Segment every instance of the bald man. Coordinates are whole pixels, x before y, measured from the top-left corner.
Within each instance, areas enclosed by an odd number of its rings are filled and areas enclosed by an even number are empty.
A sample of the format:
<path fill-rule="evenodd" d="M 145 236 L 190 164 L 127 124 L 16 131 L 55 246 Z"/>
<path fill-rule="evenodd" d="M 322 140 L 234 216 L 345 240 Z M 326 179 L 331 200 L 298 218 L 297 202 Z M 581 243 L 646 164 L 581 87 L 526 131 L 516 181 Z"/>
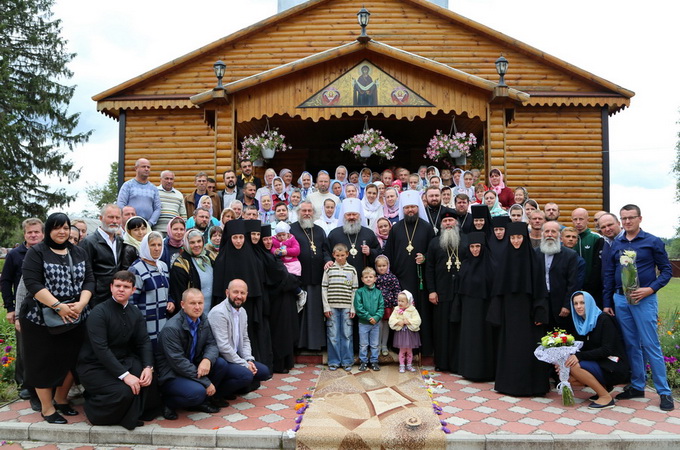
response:
<path fill-rule="evenodd" d="M 596 301 L 598 307 L 602 308 L 602 285 L 601 260 L 600 256 L 604 243 L 602 236 L 592 231 L 588 228 L 589 220 L 589 215 L 587 210 L 583 208 L 577 208 L 573 210 L 571 215 L 573 226 L 579 234 L 579 238 L 574 250 L 586 261 L 586 272 L 584 289 L 592 295 Z"/>
<path fill-rule="evenodd" d="M 126 206 L 130 206 L 134 207 L 138 215 L 147 220 L 151 226 L 156 225 L 161 213 L 161 202 L 159 193 L 157 187 L 149 181 L 151 165 L 148 159 L 141 158 L 136 161 L 135 166 L 136 176 L 132 179 L 127 181 L 122 185 L 117 198 L 117 204 L 121 209 Z"/>

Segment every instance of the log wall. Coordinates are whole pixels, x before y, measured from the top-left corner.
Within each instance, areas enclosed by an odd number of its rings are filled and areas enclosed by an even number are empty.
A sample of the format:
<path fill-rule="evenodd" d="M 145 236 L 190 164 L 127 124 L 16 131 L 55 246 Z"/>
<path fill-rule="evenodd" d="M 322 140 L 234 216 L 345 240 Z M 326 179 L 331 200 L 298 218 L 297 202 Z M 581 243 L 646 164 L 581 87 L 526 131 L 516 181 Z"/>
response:
<path fill-rule="evenodd" d="M 585 207 L 591 215 L 603 208 L 602 145 L 602 133 L 601 112 L 596 108 L 571 107 L 555 108 L 525 107 L 516 109 L 515 120 L 506 127 L 505 134 L 506 151 L 505 156 L 505 184 L 513 189 L 519 186 L 526 187 L 531 198 L 535 199 L 542 209 L 545 202 L 554 201 L 560 206 L 562 221 L 566 223 L 571 211 L 577 207 Z"/>
<path fill-rule="evenodd" d="M 176 110 L 128 111 L 125 144 L 126 151 L 125 160 L 125 180 L 135 177 L 134 164 L 136 160 L 143 157 L 151 161 L 151 181 L 158 186 L 160 180 L 160 172 L 165 169 L 175 171 L 176 179 L 175 186 L 185 194 L 194 189 L 194 175 L 202 170 L 207 172 L 210 176 L 214 176 L 216 168 L 215 133 L 203 120 L 204 112 L 196 108 L 189 110 Z"/>
<path fill-rule="evenodd" d="M 511 63 L 505 82 L 520 90 L 588 92 L 602 89 L 587 80 L 568 75 L 563 71 L 496 39 L 418 5 L 405 1 L 384 0 L 366 1 L 347 0 L 326 2 L 283 21 L 271 21 L 269 25 L 232 40 L 224 39 L 223 44 L 192 59 L 172 70 L 141 83 L 121 93 L 127 95 L 145 95 L 182 94 L 189 96 L 214 87 L 216 83 L 212 65 L 219 58 L 228 65 L 223 82 L 229 83 L 352 41 L 360 34 L 356 14 L 363 5 L 371 11 L 371 20 L 366 32 L 375 40 L 451 66 L 471 74 L 494 81 L 498 79 L 494 63 L 502 53 Z"/>

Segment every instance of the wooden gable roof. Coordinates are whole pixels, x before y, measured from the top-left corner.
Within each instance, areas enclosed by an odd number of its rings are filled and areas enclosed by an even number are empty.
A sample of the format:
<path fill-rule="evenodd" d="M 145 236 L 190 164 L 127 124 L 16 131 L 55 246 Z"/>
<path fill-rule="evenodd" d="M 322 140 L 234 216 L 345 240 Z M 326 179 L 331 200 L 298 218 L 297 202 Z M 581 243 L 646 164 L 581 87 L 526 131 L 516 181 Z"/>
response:
<path fill-rule="evenodd" d="M 506 78 L 508 85 L 532 95 L 527 104 L 540 105 L 568 104 L 609 105 L 612 113 L 628 105 L 633 92 L 496 31 L 425 0 L 311 0 L 223 38 L 94 96 L 99 110 L 115 116 L 118 108 L 181 108 L 194 107 L 188 98 L 215 86 L 212 63 L 220 58 L 227 63 L 226 83 L 248 83 L 242 80 L 298 62 L 353 43 L 360 31 L 356 21 L 356 13 L 363 5 L 372 12 L 368 33 L 379 44 L 372 50 L 381 51 L 392 48 L 395 54 L 429 60 L 431 69 L 437 65 L 447 66 L 465 74 L 475 83 L 494 82 L 497 78 L 493 62 L 502 53 L 511 63 L 511 69 Z"/>

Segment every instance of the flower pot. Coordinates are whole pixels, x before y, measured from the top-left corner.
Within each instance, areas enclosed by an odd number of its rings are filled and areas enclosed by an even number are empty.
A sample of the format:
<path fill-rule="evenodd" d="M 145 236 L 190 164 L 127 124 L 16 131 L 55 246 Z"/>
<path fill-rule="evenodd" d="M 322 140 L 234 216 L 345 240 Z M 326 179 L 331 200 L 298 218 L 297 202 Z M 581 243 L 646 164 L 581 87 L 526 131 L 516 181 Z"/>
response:
<path fill-rule="evenodd" d="M 367 145 L 364 145 L 360 150 L 360 156 L 366 158 L 370 157 L 373 153 L 371 148 Z"/>
<path fill-rule="evenodd" d="M 453 150 L 448 152 L 452 158 L 457 158 L 461 156 L 462 154 L 463 153 L 459 150 Z"/>
<path fill-rule="evenodd" d="M 264 162 L 263 159 L 259 158 L 255 160 L 252 163 L 254 167 L 262 167 L 264 166 Z"/>
<path fill-rule="evenodd" d="M 274 157 L 275 153 L 275 149 L 273 148 L 272 148 L 264 147 L 266 148 L 262 148 L 261 152 L 262 154 L 262 158 L 267 159 L 271 159 Z"/>

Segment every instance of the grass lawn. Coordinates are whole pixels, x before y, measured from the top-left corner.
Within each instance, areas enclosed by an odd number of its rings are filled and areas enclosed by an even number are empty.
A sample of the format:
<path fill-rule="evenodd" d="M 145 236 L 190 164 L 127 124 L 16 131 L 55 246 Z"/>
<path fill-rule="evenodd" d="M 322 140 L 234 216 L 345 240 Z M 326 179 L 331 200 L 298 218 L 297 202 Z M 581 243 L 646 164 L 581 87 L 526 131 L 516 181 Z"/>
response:
<path fill-rule="evenodd" d="M 670 282 L 665 287 L 658 291 L 659 315 L 663 318 L 668 317 L 668 314 L 677 310 L 680 311 L 680 278 L 672 278 Z"/>

